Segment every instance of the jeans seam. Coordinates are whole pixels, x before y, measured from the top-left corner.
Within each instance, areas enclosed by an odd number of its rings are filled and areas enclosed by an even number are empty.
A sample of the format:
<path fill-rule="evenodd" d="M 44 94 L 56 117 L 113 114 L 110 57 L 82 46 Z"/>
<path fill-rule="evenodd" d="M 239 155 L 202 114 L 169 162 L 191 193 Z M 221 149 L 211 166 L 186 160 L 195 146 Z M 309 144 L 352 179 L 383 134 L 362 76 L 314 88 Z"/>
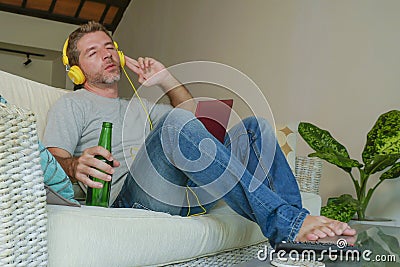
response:
<path fill-rule="evenodd" d="M 268 181 L 269 186 L 272 191 L 276 192 L 276 190 L 274 188 L 273 181 L 269 178 L 271 177 L 269 173 L 270 172 L 266 170 L 266 168 L 263 163 L 260 159 L 261 158 L 260 154 L 261 155 L 260 151 L 259 151 L 257 146 L 254 143 L 251 145 L 256 155 L 258 162 L 266 175 L 266 178 Z"/>
<path fill-rule="evenodd" d="M 239 133 L 241 134 L 236 135 L 232 138 L 230 138 L 229 142 L 225 144 L 224 143 L 225 147 L 226 147 L 230 146 L 233 142 L 234 141 L 241 137 L 241 136 L 246 135 L 248 134 L 243 133 Z"/>
<path fill-rule="evenodd" d="M 260 161 L 261 156 L 260 158 L 261 153 L 258 149 L 254 142 L 255 141 L 259 138 L 255 132 L 248 129 L 247 128 L 247 133 L 251 135 L 251 140 L 253 141 L 250 145 L 253 149 L 260 165 L 266 175 L 266 178 L 268 181 L 269 186 L 272 191 L 276 192 L 272 181 L 270 178 L 269 171 L 267 171 L 267 169 L 264 165 L 262 161 Z M 248 135 L 247 134 L 241 133 L 231 140 L 235 140 L 244 135 Z M 232 144 L 233 141 L 230 141 L 228 145 Z"/>
<path fill-rule="evenodd" d="M 293 226 L 292 226 L 288 236 L 288 241 L 294 241 L 298 234 L 303 223 L 305 219 L 305 218 L 309 213 L 306 209 L 302 208 L 300 211 L 300 212 L 294 221 Z"/>

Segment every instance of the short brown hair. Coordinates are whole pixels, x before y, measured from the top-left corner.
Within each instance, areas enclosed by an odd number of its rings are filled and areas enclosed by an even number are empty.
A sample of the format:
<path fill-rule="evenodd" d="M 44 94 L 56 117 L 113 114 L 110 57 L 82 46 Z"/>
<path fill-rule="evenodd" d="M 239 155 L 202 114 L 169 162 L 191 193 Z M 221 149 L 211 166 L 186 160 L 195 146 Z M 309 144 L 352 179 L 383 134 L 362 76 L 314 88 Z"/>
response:
<path fill-rule="evenodd" d="M 89 21 L 88 23 L 82 25 L 77 29 L 69 35 L 68 44 L 66 54 L 68 58 L 70 67 L 71 66 L 75 65 L 79 65 L 79 58 L 80 52 L 77 48 L 77 42 L 85 35 L 89 33 L 100 31 L 102 31 L 106 33 L 110 38 L 112 41 L 112 38 L 110 34 L 106 28 L 101 24 L 97 22 L 93 21 Z"/>

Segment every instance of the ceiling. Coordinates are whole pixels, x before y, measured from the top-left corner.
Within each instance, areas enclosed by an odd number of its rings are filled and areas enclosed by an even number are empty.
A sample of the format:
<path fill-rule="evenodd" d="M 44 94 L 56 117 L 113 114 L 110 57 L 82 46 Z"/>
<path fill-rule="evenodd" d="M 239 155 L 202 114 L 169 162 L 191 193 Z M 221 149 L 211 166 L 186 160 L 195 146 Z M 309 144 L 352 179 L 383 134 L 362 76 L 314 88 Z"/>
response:
<path fill-rule="evenodd" d="M 131 0 L 0 0 L 0 11 L 4 11 L 46 19 L 80 25 L 92 20 L 102 23 L 106 28 L 112 32 L 115 31 L 124 13 Z"/>

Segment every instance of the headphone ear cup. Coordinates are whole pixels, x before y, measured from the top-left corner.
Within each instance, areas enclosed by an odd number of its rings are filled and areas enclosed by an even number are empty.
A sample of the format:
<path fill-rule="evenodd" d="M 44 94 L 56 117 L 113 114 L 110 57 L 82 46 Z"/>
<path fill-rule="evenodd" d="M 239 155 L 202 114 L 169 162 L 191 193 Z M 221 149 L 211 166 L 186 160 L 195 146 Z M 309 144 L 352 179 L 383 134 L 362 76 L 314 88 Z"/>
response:
<path fill-rule="evenodd" d="M 119 60 L 120 58 L 120 63 L 121 67 L 124 67 L 125 65 L 125 57 L 122 51 L 118 50 Z"/>
<path fill-rule="evenodd" d="M 70 79 L 71 79 L 74 84 L 79 85 L 84 83 L 86 79 L 82 71 L 78 66 L 74 65 L 75 66 L 72 66 L 68 72 L 68 75 Z"/>

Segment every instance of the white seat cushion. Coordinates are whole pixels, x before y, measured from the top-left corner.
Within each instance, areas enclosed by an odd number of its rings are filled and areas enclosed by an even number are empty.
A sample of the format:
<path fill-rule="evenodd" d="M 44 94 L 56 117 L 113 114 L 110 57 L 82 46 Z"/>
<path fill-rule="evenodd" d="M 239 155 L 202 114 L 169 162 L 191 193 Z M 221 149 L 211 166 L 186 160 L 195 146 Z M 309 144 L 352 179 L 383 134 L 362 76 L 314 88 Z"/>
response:
<path fill-rule="evenodd" d="M 49 264 L 56 267 L 69 266 L 139 266 L 163 264 L 174 262 L 185 261 L 201 256 L 256 244 L 266 240 L 257 224 L 250 221 L 233 212 L 224 202 L 220 202 L 209 214 L 195 217 L 170 216 L 169 214 L 135 209 L 111 209 L 82 206 L 81 208 L 47 205 L 49 222 L 48 229 Z M 311 210 L 319 210 L 320 204 L 320 196 L 309 193 L 302 194 L 305 207 L 311 206 Z"/>
<path fill-rule="evenodd" d="M 254 223 L 236 214 L 227 205 L 221 205 L 212 210 L 211 214 L 194 217 L 187 217 L 173 216 L 163 213 L 134 209 L 110 209 L 84 206 L 80 208 L 48 205 L 48 234 L 49 262 L 50 266 L 138 266 L 153 265 L 190 259 L 199 255 L 204 255 L 233 248 L 237 248 L 265 240 L 258 226 Z"/>

